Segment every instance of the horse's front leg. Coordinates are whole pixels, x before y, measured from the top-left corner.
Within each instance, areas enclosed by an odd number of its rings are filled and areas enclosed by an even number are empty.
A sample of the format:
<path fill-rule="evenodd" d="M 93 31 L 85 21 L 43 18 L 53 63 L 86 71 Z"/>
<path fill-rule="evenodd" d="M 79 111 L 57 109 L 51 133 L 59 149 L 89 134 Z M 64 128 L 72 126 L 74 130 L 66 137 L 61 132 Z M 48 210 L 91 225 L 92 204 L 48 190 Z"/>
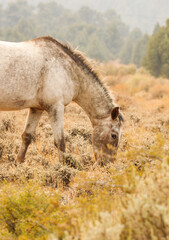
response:
<path fill-rule="evenodd" d="M 41 115 L 43 111 L 32 108 L 30 108 L 28 115 L 26 124 L 25 129 L 22 135 L 22 142 L 19 153 L 18 154 L 17 158 L 17 162 L 21 163 L 24 162 L 25 155 L 29 145 L 34 137 L 35 139 L 35 134 L 36 128 L 40 119 Z"/>
<path fill-rule="evenodd" d="M 63 162 L 63 154 L 65 151 L 65 147 L 64 132 L 63 128 L 64 124 L 64 105 L 60 103 L 50 108 L 49 112 L 48 110 L 49 117 L 53 131 L 54 137 L 54 145 L 57 147 L 59 156 L 59 161 L 62 162 Z"/>

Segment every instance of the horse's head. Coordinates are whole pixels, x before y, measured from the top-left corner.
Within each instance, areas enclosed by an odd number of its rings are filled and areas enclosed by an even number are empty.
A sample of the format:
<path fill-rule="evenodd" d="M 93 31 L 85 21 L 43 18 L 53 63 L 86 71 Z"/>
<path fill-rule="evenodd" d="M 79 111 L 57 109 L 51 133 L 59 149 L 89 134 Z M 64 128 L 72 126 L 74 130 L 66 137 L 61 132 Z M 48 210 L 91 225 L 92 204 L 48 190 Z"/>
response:
<path fill-rule="evenodd" d="M 119 107 L 114 107 L 109 117 L 98 121 L 98 124 L 95 125 L 93 131 L 93 145 L 95 157 L 99 164 L 103 165 L 107 163 L 108 162 L 114 162 L 116 155 L 121 135 L 121 127 L 123 119 L 123 118 L 119 110 Z"/>

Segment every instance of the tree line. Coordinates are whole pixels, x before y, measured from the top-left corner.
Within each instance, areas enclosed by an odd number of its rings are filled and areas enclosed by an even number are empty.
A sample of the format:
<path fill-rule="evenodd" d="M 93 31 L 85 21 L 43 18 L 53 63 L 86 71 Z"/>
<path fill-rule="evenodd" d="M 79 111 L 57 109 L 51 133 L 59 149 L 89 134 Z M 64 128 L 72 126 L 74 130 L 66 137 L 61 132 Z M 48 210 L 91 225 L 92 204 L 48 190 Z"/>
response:
<path fill-rule="evenodd" d="M 142 58 L 145 52 L 145 47 L 148 40 L 148 36 L 143 34 L 138 28 L 130 31 L 128 26 L 123 22 L 118 14 L 113 9 L 102 13 L 98 12 L 87 7 L 83 7 L 75 12 L 67 9 L 53 1 L 46 3 L 40 3 L 36 6 L 32 6 L 25 0 L 17 0 L 19 1 L 9 3 L 5 8 L 0 5 L 0 39 L 7 41 L 22 41 L 34 38 L 38 36 L 46 35 L 50 35 L 64 42 L 66 41 L 71 43 L 74 47 L 78 46 L 80 50 L 86 52 L 89 57 L 104 61 L 119 59 L 123 63 L 127 64 L 131 62 L 135 63 L 135 64 L 140 67 Z"/>
<path fill-rule="evenodd" d="M 153 30 L 154 26 L 156 22 L 160 22 L 160 24 L 164 24 L 165 20 L 168 16 L 169 8 L 168 0 L 161 0 L 163 1 L 155 0 L 133 0 L 135 1 L 127 0 L 103 0 L 92 1 L 90 0 L 52 0 L 54 1 L 60 4 L 61 4 L 67 8 L 74 10 L 80 9 L 80 7 L 84 6 L 84 5 L 89 7 L 98 11 L 105 11 L 108 9 L 113 9 L 119 13 L 123 18 L 123 20 L 128 25 L 133 28 L 137 27 L 141 28 L 141 30 L 150 34 Z M 52 1 L 50 0 L 29 0 L 30 4 L 35 6 L 39 4 L 41 2 L 46 3 Z M 9 2 L 14 1 L 12 0 L 0 0 L 0 4 L 4 5 L 2 6 L 7 6 Z M 140 10 L 145 9 L 142 11 Z"/>
<path fill-rule="evenodd" d="M 63 42 L 68 42 L 75 47 L 79 47 L 79 50 L 83 51 L 90 57 L 101 61 L 118 60 L 123 64 L 135 63 L 138 67 L 143 66 L 151 72 L 156 77 L 160 76 L 169 77 L 169 18 L 167 21 L 165 26 L 161 27 L 157 23 L 154 29 L 152 36 L 143 33 L 137 28 L 130 31 L 128 26 L 123 22 L 118 14 L 113 10 L 109 10 L 102 13 L 91 9 L 87 7 L 83 7 L 75 12 L 65 8 L 54 1 L 39 4 L 35 6 L 31 5 L 25 0 L 19 0 L 10 3 L 5 7 L 0 4 L 0 40 L 11 41 L 22 41 L 35 38 L 39 36 L 50 35 Z"/>

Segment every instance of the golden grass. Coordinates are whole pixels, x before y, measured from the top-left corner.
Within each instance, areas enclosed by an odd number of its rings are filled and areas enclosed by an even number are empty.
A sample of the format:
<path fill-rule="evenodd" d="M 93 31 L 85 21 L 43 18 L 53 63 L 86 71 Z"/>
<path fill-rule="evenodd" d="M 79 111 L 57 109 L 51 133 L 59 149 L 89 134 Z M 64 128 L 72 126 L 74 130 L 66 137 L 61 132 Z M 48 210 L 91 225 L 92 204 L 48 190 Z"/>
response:
<path fill-rule="evenodd" d="M 116 162 L 103 168 L 98 167 L 94 171 L 92 167 L 94 161 L 91 143 L 91 124 L 85 113 L 75 104 L 71 104 L 66 108 L 65 119 L 65 136 L 67 144 L 67 154 L 64 159 L 67 165 L 63 166 L 58 162 L 57 152 L 53 145 L 53 137 L 51 128 L 46 114 L 44 114 L 38 126 L 36 143 L 31 144 L 26 157 L 26 162 L 16 168 L 13 163 L 19 148 L 21 133 L 23 129 L 27 111 L 8 113 L 1 113 L 0 118 L 0 181 L 0 240 L 12 240 L 16 239 L 23 240 L 41 239 L 48 240 L 74 240 L 155 240 L 169 240 L 169 107 L 169 79 L 155 79 L 142 69 L 137 69 L 132 65 L 126 66 L 111 62 L 95 66 L 114 93 L 117 103 L 121 106 L 125 119 L 122 138 L 117 156 Z"/>

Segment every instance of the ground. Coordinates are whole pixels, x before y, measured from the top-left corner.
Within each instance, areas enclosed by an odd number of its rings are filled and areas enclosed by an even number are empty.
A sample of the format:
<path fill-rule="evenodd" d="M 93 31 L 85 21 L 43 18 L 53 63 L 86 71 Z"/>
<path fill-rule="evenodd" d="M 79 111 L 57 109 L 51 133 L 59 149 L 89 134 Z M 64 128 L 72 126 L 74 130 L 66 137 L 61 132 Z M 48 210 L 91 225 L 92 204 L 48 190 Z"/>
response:
<path fill-rule="evenodd" d="M 27 153 L 25 163 L 18 166 L 13 165 L 21 142 L 20 137 L 24 127 L 27 110 L 16 112 L 3 112 L 0 116 L 0 181 L 0 206 L 0 226 L 2 230 L 0 234 L 0 239 L 83 239 L 91 239 L 96 240 L 107 239 L 148 239 L 169 239 L 169 127 L 169 80 L 161 78 L 155 79 L 142 69 L 136 69 L 134 65 L 125 66 L 112 62 L 101 64 L 96 64 L 95 67 L 113 94 L 124 115 L 123 133 L 116 161 L 105 167 L 97 167 L 93 170 L 94 159 L 92 150 L 91 135 L 92 129 L 90 121 L 84 111 L 74 103 L 66 107 L 65 116 L 65 131 L 66 147 L 65 166 L 58 162 L 58 155 L 53 143 L 53 136 L 47 114 L 43 114 L 37 129 L 36 142 L 31 144 Z"/>

